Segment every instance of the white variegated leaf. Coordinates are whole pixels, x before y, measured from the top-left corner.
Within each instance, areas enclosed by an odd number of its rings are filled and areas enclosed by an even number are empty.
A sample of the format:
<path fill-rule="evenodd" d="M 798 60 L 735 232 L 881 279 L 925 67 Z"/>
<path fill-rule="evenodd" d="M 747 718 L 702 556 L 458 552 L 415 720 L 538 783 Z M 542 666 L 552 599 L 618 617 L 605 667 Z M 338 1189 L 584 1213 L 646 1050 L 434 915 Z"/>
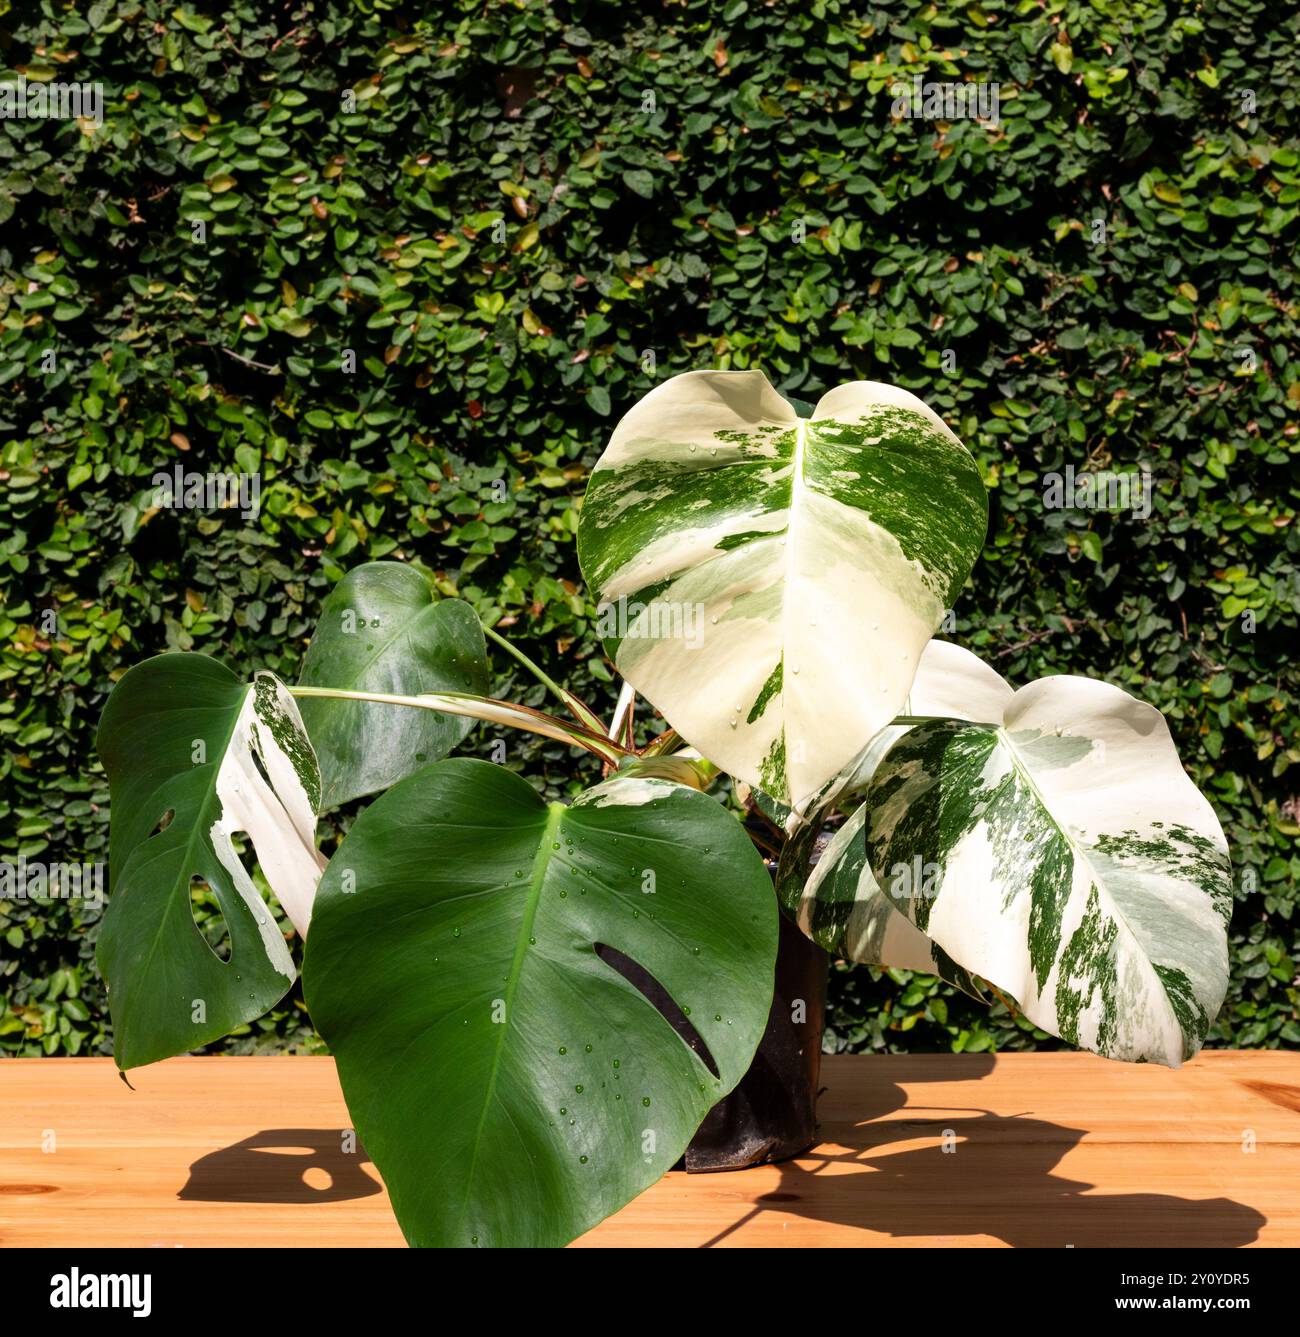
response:
<path fill-rule="evenodd" d="M 656 388 L 622 418 L 593 474 L 580 519 L 579 556 L 589 584 L 601 600 L 601 632 L 620 672 L 661 711 L 681 736 L 717 765 L 784 803 L 799 805 L 846 765 L 902 707 L 926 643 L 964 582 L 983 541 L 988 505 L 978 469 L 961 442 L 920 399 L 894 386 L 858 381 L 832 390 L 804 420 L 757 371 L 685 373 Z"/>
<path fill-rule="evenodd" d="M 895 742 L 866 789 L 866 848 L 872 866 L 888 898 L 947 955 L 1015 998 L 1027 1018 L 1043 1029 L 1108 1057 L 1176 1066 L 1197 1052 L 1224 998 L 1227 980 L 1226 928 L 1233 900 L 1226 840 L 1212 809 L 1184 772 L 1160 712 L 1105 683 L 1063 675 L 1038 681 L 1014 693 L 997 726 L 940 721 L 918 725 Z"/>
<path fill-rule="evenodd" d="M 862 805 L 835 831 L 814 864 L 817 825 L 802 824 L 783 847 L 777 878 L 778 896 L 806 935 L 832 955 L 851 962 L 934 974 L 977 998 L 983 998 L 969 974 L 943 952 L 882 894 L 867 863 L 863 830 L 868 813 Z"/>
<path fill-rule="evenodd" d="M 1000 717 L 1014 690 L 999 674 L 970 651 L 949 642 L 931 640 L 923 651 L 916 675 L 901 714 L 913 717 L 938 717 L 972 721 L 997 722 Z M 880 761 L 896 739 L 906 732 L 910 725 L 890 724 L 880 730 L 851 762 L 828 781 L 797 810 L 790 810 L 784 822 L 791 835 L 798 825 L 861 791 L 869 782 Z"/>
<path fill-rule="evenodd" d="M 227 869 L 242 899 L 256 915 L 264 910 L 261 897 L 232 846 L 231 834 L 243 831 L 249 837 L 266 880 L 299 935 L 306 937 L 317 884 L 327 861 L 315 847 L 316 807 L 320 786 L 318 766 L 294 699 L 275 675 L 259 671 L 247 691 L 215 780 L 218 808 L 209 835 L 218 858 Z M 265 914 L 264 936 L 271 956 L 284 952 L 284 942 Z"/>
<path fill-rule="evenodd" d="M 977 722 L 997 722 L 1015 691 L 1004 678 L 975 654 L 953 643 L 933 639 L 926 647 L 903 714 L 916 717 L 945 717 Z"/>
<path fill-rule="evenodd" d="M 865 789 L 885 755 L 910 726 L 892 724 L 881 731 L 846 769 L 830 781 L 808 806 L 806 816 L 790 813 L 778 877 L 778 891 L 784 905 L 808 937 L 835 956 L 858 963 L 934 973 L 977 997 L 981 996 L 969 976 L 889 901 L 880 890 L 868 861 L 864 825 L 869 810 L 862 804 L 836 831 L 814 864 L 813 855 L 821 816 Z M 904 714 L 971 720 L 1000 720 L 1014 689 L 973 653 L 947 642 L 931 641 L 923 653 Z"/>
<path fill-rule="evenodd" d="M 234 834 L 244 832 L 265 878 L 299 933 L 306 933 L 324 860 L 314 847 L 315 813 L 320 797 L 319 767 L 294 701 L 274 675 L 261 671 L 247 684 L 216 662 L 198 654 L 171 654 L 151 659 L 129 671 L 117 685 L 103 713 L 97 743 L 109 778 L 111 802 L 109 902 L 97 943 L 97 960 L 109 986 L 117 1062 L 126 1069 L 198 1047 L 263 1014 L 283 996 L 297 974 L 283 934 L 234 844 Z M 197 878 L 215 898 L 230 946 L 229 959 L 222 959 L 209 945 L 192 914 L 192 888 Z"/>

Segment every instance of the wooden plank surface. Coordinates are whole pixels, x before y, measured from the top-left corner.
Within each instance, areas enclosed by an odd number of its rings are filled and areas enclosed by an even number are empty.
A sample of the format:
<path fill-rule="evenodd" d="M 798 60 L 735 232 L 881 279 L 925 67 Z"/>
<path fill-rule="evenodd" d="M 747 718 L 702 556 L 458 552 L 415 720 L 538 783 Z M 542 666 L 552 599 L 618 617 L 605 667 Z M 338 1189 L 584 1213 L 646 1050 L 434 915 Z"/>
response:
<path fill-rule="evenodd" d="M 1206 1052 L 1180 1071 L 1110 1063 L 1082 1054 L 836 1057 L 824 1062 L 820 1146 L 795 1162 L 738 1173 L 690 1176 L 673 1173 L 578 1243 L 584 1246 L 1143 1246 L 1300 1245 L 1300 1053 Z M 345 1147 L 348 1117 L 329 1058 L 178 1058 L 133 1072 L 129 1091 L 106 1059 L 0 1060 L 0 1245 L 399 1246 L 403 1243 L 372 1164 Z"/>

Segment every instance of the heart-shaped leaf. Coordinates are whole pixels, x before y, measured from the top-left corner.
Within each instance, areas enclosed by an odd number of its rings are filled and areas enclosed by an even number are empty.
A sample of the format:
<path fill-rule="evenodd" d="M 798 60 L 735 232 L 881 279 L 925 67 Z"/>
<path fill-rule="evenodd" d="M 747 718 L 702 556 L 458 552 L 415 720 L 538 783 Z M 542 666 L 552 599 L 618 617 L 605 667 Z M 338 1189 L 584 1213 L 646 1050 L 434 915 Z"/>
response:
<path fill-rule="evenodd" d="M 98 964 L 108 984 L 117 1065 L 124 1070 L 196 1048 L 259 1016 L 281 999 L 297 974 L 281 931 L 232 844 L 232 833 L 246 832 L 268 882 L 300 934 L 306 930 L 323 861 L 314 848 L 315 813 L 320 791 L 316 761 L 292 699 L 274 675 L 260 672 L 249 685 L 215 661 L 196 654 L 168 654 L 143 662 L 120 679 L 103 712 L 96 744 L 111 785 L 110 898 L 97 945 Z M 230 960 L 220 959 L 194 922 L 190 889 L 195 878 L 207 884 L 217 901 L 230 938 Z"/>
<path fill-rule="evenodd" d="M 489 679 L 483 630 L 475 611 L 461 600 L 439 599 L 420 572 L 398 562 L 372 562 L 349 571 L 326 599 L 299 678 L 303 685 L 408 696 L 426 692 L 486 693 Z M 384 789 L 426 765 L 444 757 L 464 739 L 475 721 L 457 716 L 381 704 L 308 698 L 299 707 L 321 765 L 323 807 L 327 809 Z"/>
<path fill-rule="evenodd" d="M 853 382 L 827 393 L 805 420 L 756 371 L 684 373 L 653 390 L 621 420 L 593 473 L 579 521 L 579 555 L 586 578 L 601 600 L 601 633 L 621 673 L 663 713 L 680 735 L 719 766 L 778 800 L 798 806 L 850 761 L 902 707 L 924 647 L 967 577 L 984 539 L 988 504 L 977 466 L 959 440 L 922 401 L 895 386 Z"/>
<path fill-rule="evenodd" d="M 402 1230 L 414 1245 L 560 1245 L 594 1225 L 654 1182 L 679 1157 L 706 1113 L 744 1074 L 766 1025 L 773 987 L 778 918 L 769 876 L 739 824 L 717 802 L 692 788 L 661 779 L 615 777 L 566 805 L 544 802 L 524 780 L 484 761 L 457 758 L 431 766 L 397 785 L 362 812 L 322 879 L 303 979 L 313 1019 L 332 1048 L 353 1121 L 386 1183 Z M 620 959 L 637 963 L 665 989 L 681 1011 L 671 1021 L 618 969 Z"/>
<path fill-rule="evenodd" d="M 984 997 L 967 973 L 893 905 L 878 886 L 867 857 L 865 830 L 870 808 L 862 802 L 835 831 L 813 862 L 826 812 L 860 794 L 869 784 L 883 758 L 910 726 L 893 724 L 880 732 L 854 761 L 821 792 L 805 818 L 787 821 L 788 839 L 782 850 L 777 882 L 781 902 L 807 936 L 834 955 L 853 962 L 933 973 L 978 998 Z M 965 720 L 1000 720 L 1014 689 L 972 653 L 948 642 L 931 641 L 924 651 L 904 711 L 911 716 L 942 716 Z"/>
<path fill-rule="evenodd" d="M 1161 713 L 1110 684 L 1061 675 L 1037 681 L 1012 695 L 997 726 L 941 721 L 917 725 L 894 743 L 865 792 L 867 852 L 877 880 L 896 908 L 962 966 L 1015 997 L 1027 1018 L 1049 1032 L 1108 1057 L 1176 1065 L 1197 1052 L 1223 1000 L 1227 982 L 1226 928 L 1233 899 L 1225 838 L 1213 810 L 1184 773 Z"/>

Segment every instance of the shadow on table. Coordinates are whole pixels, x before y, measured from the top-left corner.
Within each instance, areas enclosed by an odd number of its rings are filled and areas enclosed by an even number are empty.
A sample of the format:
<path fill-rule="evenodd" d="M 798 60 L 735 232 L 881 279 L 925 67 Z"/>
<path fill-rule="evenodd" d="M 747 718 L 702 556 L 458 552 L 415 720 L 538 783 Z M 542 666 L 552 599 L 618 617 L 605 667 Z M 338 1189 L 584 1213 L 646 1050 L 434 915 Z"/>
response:
<path fill-rule="evenodd" d="M 853 1120 L 827 1119 L 819 1127 L 820 1145 L 795 1160 L 779 1164 L 780 1186 L 758 1199 L 752 1211 L 702 1246 L 716 1246 L 767 1209 L 887 1235 L 960 1241 L 965 1236 L 991 1236 L 1017 1247 L 1236 1247 L 1254 1240 L 1267 1219 L 1258 1211 L 1227 1198 L 1187 1199 L 1156 1193 L 1089 1193 L 1094 1185 L 1054 1175 L 1053 1169 L 1086 1132 L 1023 1115 L 1003 1116 L 977 1107 L 944 1105 L 940 1098 L 932 1105 L 910 1104 L 902 1087 L 882 1081 L 875 1108 L 859 1110 Z M 972 1056 L 948 1081 L 986 1076 L 993 1068 L 991 1057 L 977 1067 Z M 909 1111 L 933 1111 L 933 1117 L 882 1119 L 905 1106 Z"/>
<path fill-rule="evenodd" d="M 382 1193 L 381 1185 L 361 1167 L 369 1161 L 359 1146 L 350 1153 L 344 1149 L 338 1129 L 268 1129 L 198 1159 L 191 1165 L 189 1178 L 177 1196 L 182 1199 L 215 1202 L 302 1203 L 346 1201 Z"/>

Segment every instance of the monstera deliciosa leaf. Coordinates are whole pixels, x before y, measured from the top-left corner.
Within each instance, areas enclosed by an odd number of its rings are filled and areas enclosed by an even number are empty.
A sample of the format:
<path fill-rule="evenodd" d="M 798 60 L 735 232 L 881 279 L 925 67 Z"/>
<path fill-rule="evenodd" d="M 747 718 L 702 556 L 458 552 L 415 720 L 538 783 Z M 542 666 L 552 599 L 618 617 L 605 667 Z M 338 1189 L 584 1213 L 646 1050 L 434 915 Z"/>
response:
<path fill-rule="evenodd" d="M 125 1070 L 198 1047 L 261 1015 L 282 998 L 297 974 L 285 940 L 232 843 L 232 834 L 246 832 L 266 879 L 300 934 L 306 930 L 323 861 L 313 846 L 319 779 L 316 761 L 291 696 L 272 674 L 259 673 L 247 684 L 216 661 L 194 654 L 167 654 L 130 669 L 114 689 L 102 716 L 96 744 L 111 785 L 110 898 L 98 942 L 96 959 L 108 984 L 117 1065 Z M 230 959 L 222 960 L 209 945 L 192 917 L 191 887 L 196 878 L 207 884 L 217 901 L 230 938 Z"/>
<path fill-rule="evenodd" d="M 717 765 L 784 803 L 798 805 L 847 764 L 902 707 L 924 647 L 967 577 L 984 539 L 988 505 L 977 465 L 958 439 L 922 401 L 895 386 L 853 382 L 827 393 L 804 420 L 757 371 L 685 373 L 647 394 L 619 423 L 591 478 L 579 523 L 579 556 L 586 579 L 601 601 L 601 631 L 620 672 L 663 713 L 680 735 Z"/>
<path fill-rule="evenodd" d="M 778 895 L 805 934 L 833 955 L 852 962 L 933 973 L 976 997 L 983 998 L 970 975 L 892 904 L 880 889 L 867 858 L 865 828 L 870 809 L 862 802 L 834 832 L 814 863 L 813 856 L 828 810 L 861 796 L 890 747 L 909 730 L 907 725 L 891 725 L 882 730 L 844 771 L 828 783 L 806 815 L 787 821 L 788 841 L 783 845 L 778 875 Z M 966 720 L 1000 720 L 1014 689 L 972 653 L 948 642 L 931 641 L 924 651 L 904 711 L 911 716 L 943 716 Z"/>
<path fill-rule="evenodd" d="M 616 777 L 565 804 L 544 802 L 526 781 L 485 761 L 458 759 L 432 765 L 400 783 L 360 814 L 322 880 L 303 970 L 311 1015 L 334 1052 L 349 1110 L 413 1245 L 560 1245 L 588 1229 L 654 1182 L 680 1155 L 706 1113 L 744 1074 L 764 1029 L 772 997 L 778 914 L 763 863 L 736 820 L 706 794 L 665 779 Z M 630 959 L 661 984 L 680 1010 L 668 1018 L 618 968 Z"/>
<path fill-rule="evenodd" d="M 344 577 L 326 599 L 299 678 L 302 685 L 407 696 L 436 692 L 486 693 L 489 678 L 484 636 L 477 614 L 464 601 L 438 598 L 427 580 L 415 569 L 395 561 L 363 564 Z M 443 758 L 465 738 L 475 722 L 455 715 L 375 703 L 307 698 L 301 702 L 301 713 L 319 759 L 322 775 L 322 807 L 327 809 L 386 788 L 425 765 Z"/>
<path fill-rule="evenodd" d="M 1212 809 L 1183 771 L 1161 713 L 1110 685 L 1063 675 L 1041 680 L 1015 692 L 994 724 L 942 721 L 920 724 L 895 741 L 865 790 L 866 850 L 876 878 L 896 908 L 963 967 L 1011 994 L 1031 1021 L 1055 1035 L 1111 1058 L 1176 1065 L 1197 1052 L 1222 1002 L 1227 984 L 1226 927 L 1233 899 L 1226 841 Z"/>

